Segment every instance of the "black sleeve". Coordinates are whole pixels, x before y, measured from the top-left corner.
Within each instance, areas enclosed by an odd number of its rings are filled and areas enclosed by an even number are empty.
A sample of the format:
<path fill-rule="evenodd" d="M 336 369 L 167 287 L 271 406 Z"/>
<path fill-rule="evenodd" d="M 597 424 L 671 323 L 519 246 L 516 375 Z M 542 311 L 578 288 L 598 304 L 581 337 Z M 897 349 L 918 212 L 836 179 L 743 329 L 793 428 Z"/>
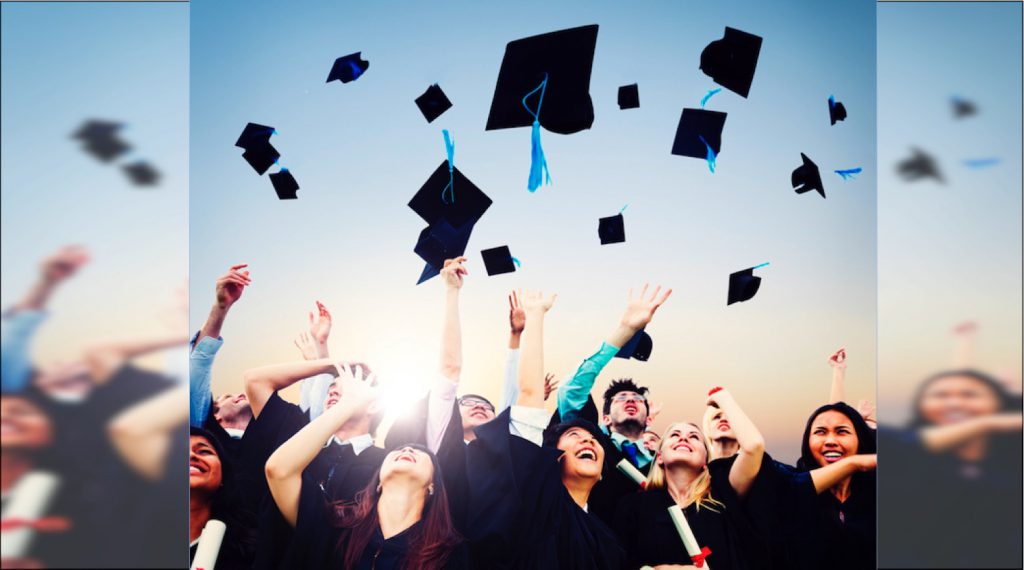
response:
<path fill-rule="evenodd" d="M 254 502 L 258 504 L 260 497 L 268 492 L 264 470 L 267 460 L 279 446 L 309 423 L 308 414 L 295 405 L 285 401 L 275 392 L 268 400 L 258 418 L 253 418 L 247 427 L 238 448 L 236 461 L 237 469 L 236 475 L 242 485 L 246 487 L 248 493 L 255 493 Z"/>
<path fill-rule="evenodd" d="M 613 529 L 621 546 L 625 552 L 625 568 L 638 568 L 642 566 L 642 562 L 637 556 L 639 552 L 637 537 L 639 525 L 637 510 L 637 496 L 626 496 L 619 501 L 614 519 L 615 524 Z"/>

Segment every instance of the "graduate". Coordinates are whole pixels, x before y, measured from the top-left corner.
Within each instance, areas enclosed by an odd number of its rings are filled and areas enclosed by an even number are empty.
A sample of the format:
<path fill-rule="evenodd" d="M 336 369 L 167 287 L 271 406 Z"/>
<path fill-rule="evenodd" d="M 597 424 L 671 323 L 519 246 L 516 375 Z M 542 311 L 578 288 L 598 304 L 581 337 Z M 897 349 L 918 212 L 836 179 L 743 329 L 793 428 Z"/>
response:
<path fill-rule="evenodd" d="M 345 397 L 336 404 L 327 406 L 323 414 L 303 428 L 273 453 L 266 465 L 267 479 L 274 502 L 285 519 L 296 531 L 286 561 L 289 568 L 416 569 L 459 569 L 468 567 L 468 553 L 451 520 L 441 469 L 432 452 L 418 445 L 401 446 L 387 454 L 378 471 L 350 501 L 333 501 L 304 471 L 318 455 L 326 439 L 351 420 L 371 414 L 378 396 L 373 375 L 364 378 L 361 367 L 352 370 L 341 364 L 338 384 Z"/>
<path fill-rule="evenodd" d="M 696 425 L 682 422 L 672 424 L 663 434 L 644 492 L 628 495 L 621 499 L 615 519 L 617 533 L 627 553 L 628 568 L 669 564 L 687 565 L 696 563 L 686 551 L 668 512 L 673 504 L 681 507 L 699 545 L 710 550 L 706 558 L 707 564 L 713 569 L 768 568 L 765 546 L 756 535 L 741 505 L 761 468 L 764 445 L 763 437 L 726 389 L 715 388 L 708 397 L 708 405 L 727 411 L 732 419 L 739 449 L 737 455 L 708 463 L 709 455 L 704 436 Z"/>
<path fill-rule="evenodd" d="M 554 303 L 554 296 L 545 298 L 538 292 L 518 296 L 527 317 L 520 351 L 518 404 L 503 412 L 495 420 L 477 428 L 476 438 L 467 449 L 471 507 L 468 531 L 475 565 L 481 568 L 507 568 L 616 569 L 621 567 L 623 554 L 611 530 L 589 511 L 588 502 L 592 489 L 602 475 L 605 450 L 598 441 L 603 435 L 593 423 L 578 418 L 544 430 L 549 418 L 544 408 L 543 333 L 544 316 Z"/>

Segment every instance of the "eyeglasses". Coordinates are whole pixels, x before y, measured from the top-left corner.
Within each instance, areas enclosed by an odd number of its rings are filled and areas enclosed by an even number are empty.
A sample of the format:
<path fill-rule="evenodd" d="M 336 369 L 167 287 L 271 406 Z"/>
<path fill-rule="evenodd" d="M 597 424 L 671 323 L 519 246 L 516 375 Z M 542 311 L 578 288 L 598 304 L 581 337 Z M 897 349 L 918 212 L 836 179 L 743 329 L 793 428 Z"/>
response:
<path fill-rule="evenodd" d="M 469 408 L 478 406 L 482 406 L 486 409 L 493 413 L 495 409 L 493 405 L 485 400 L 474 397 L 463 397 L 458 400 L 460 406 Z"/>
<path fill-rule="evenodd" d="M 637 394 L 631 395 L 621 394 L 613 397 L 611 401 L 617 403 L 623 403 L 631 401 L 637 403 L 643 403 L 647 401 L 646 397 L 642 395 Z"/>

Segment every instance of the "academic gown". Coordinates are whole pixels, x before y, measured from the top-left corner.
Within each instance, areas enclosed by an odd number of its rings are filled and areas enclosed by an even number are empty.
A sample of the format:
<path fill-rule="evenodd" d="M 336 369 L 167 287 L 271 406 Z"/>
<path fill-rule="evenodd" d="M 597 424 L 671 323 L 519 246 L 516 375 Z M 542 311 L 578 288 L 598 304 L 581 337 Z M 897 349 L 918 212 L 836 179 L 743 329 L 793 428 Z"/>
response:
<path fill-rule="evenodd" d="M 215 437 L 230 460 L 237 460 L 241 445 L 241 438 L 237 439 L 231 436 L 216 419 L 212 408 L 212 406 L 203 423 L 203 428 L 209 432 Z"/>
<path fill-rule="evenodd" d="M 728 478 L 735 457 L 712 461 L 708 466 L 711 477 L 711 497 L 725 506 L 704 506 L 698 509 L 694 503 L 682 510 L 699 545 L 712 551 L 706 560 L 708 565 L 715 570 L 732 570 L 769 568 L 767 552 L 757 537 Z M 653 489 L 624 497 L 618 505 L 615 529 L 627 554 L 627 568 L 638 568 L 644 565 L 673 564 L 693 564 L 668 512 L 668 508 L 676 504 L 666 489 Z"/>
<path fill-rule="evenodd" d="M 325 500 L 323 493 L 317 488 L 307 485 L 304 479 L 300 497 L 299 511 L 296 523 L 295 536 L 291 543 L 286 564 L 288 568 L 318 569 L 323 568 L 343 568 L 342 549 L 338 547 L 345 533 L 336 526 L 332 511 L 333 506 Z M 355 570 L 389 570 L 401 568 L 401 564 L 412 540 L 423 526 L 420 521 L 405 530 L 385 540 L 378 525 Z M 450 554 L 444 567 L 448 570 L 460 570 L 470 568 L 468 550 L 463 542 Z"/>
<path fill-rule="evenodd" d="M 556 449 L 540 447 L 509 432 L 510 410 L 506 410 L 495 419 L 475 429 L 477 437 L 467 448 L 467 467 L 470 487 L 469 538 L 475 566 L 479 568 L 566 569 L 619 569 L 624 555 L 612 531 L 595 516 L 587 513 L 576 504 L 562 483 L 560 463 L 556 459 L 563 453 Z"/>
<path fill-rule="evenodd" d="M 589 511 L 601 519 L 609 527 L 614 527 L 618 503 L 625 496 L 639 492 L 639 487 L 636 483 L 617 468 L 620 461 L 627 458 L 626 454 L 616 447 L 610 436 L 603 436 L 600 442 L 605 451 L 605 458 L 602 474 L 602 479 L 593 487 L 588 504 Z M 598 411 L 592 398 L 588 398 L 587 402 L 582 409 L 578 411 L 574 417 L 578 417 L 599 425 Z M 562 421 L 557 409 L 551 418 L 550 427 Z M 649 472 L 651 463 L 637 469 L 646 476 Z"/>

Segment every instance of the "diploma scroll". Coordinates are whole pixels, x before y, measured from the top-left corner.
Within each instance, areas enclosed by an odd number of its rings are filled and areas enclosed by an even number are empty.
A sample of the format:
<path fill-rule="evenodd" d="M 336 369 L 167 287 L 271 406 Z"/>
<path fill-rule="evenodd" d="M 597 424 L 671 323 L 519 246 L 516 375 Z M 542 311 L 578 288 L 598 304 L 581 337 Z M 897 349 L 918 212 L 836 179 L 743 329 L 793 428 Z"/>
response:
<path fill-rule="evenodd" d="M 47 472 L 32 472 L 23 476 L 11 491 L 10 502 L 0 515 L 0 521 L 14 528 L 0 532 L 0 558 L 21 558 L 28 555 L 28 550 L 36 531 L 34 523 L 41 518 L 48 508 L 56 493 L 60 479 L 54 474 Z"/>
<path fill-rule="evenodd" d="M 213 570 L 217 559 L 226 530 L 226 526 L 221 520 L 211 519 L 207 521 L 200 536 L 196 551 L 191 568 L 191 570 Z"/>
<path fill-rule="evenodd" d="M 668 508 L 670 516 L 674 524 L 687 552 L 695 566 L 706 570 L 710 570 L 710 566 L 706 562 L 706 557 L 712 553 L 709 549 L 700 547 L 689 525 L 681 508 L 677 504 Z"/>
<path fill-rule="evenodd" d="M 624 474 L 640 486 L 641 489 L 645 489 L 647 484 L 646 477 L 633 465 L 626 459 L 622 459 L 616 466 L 618 470 Z"/>

